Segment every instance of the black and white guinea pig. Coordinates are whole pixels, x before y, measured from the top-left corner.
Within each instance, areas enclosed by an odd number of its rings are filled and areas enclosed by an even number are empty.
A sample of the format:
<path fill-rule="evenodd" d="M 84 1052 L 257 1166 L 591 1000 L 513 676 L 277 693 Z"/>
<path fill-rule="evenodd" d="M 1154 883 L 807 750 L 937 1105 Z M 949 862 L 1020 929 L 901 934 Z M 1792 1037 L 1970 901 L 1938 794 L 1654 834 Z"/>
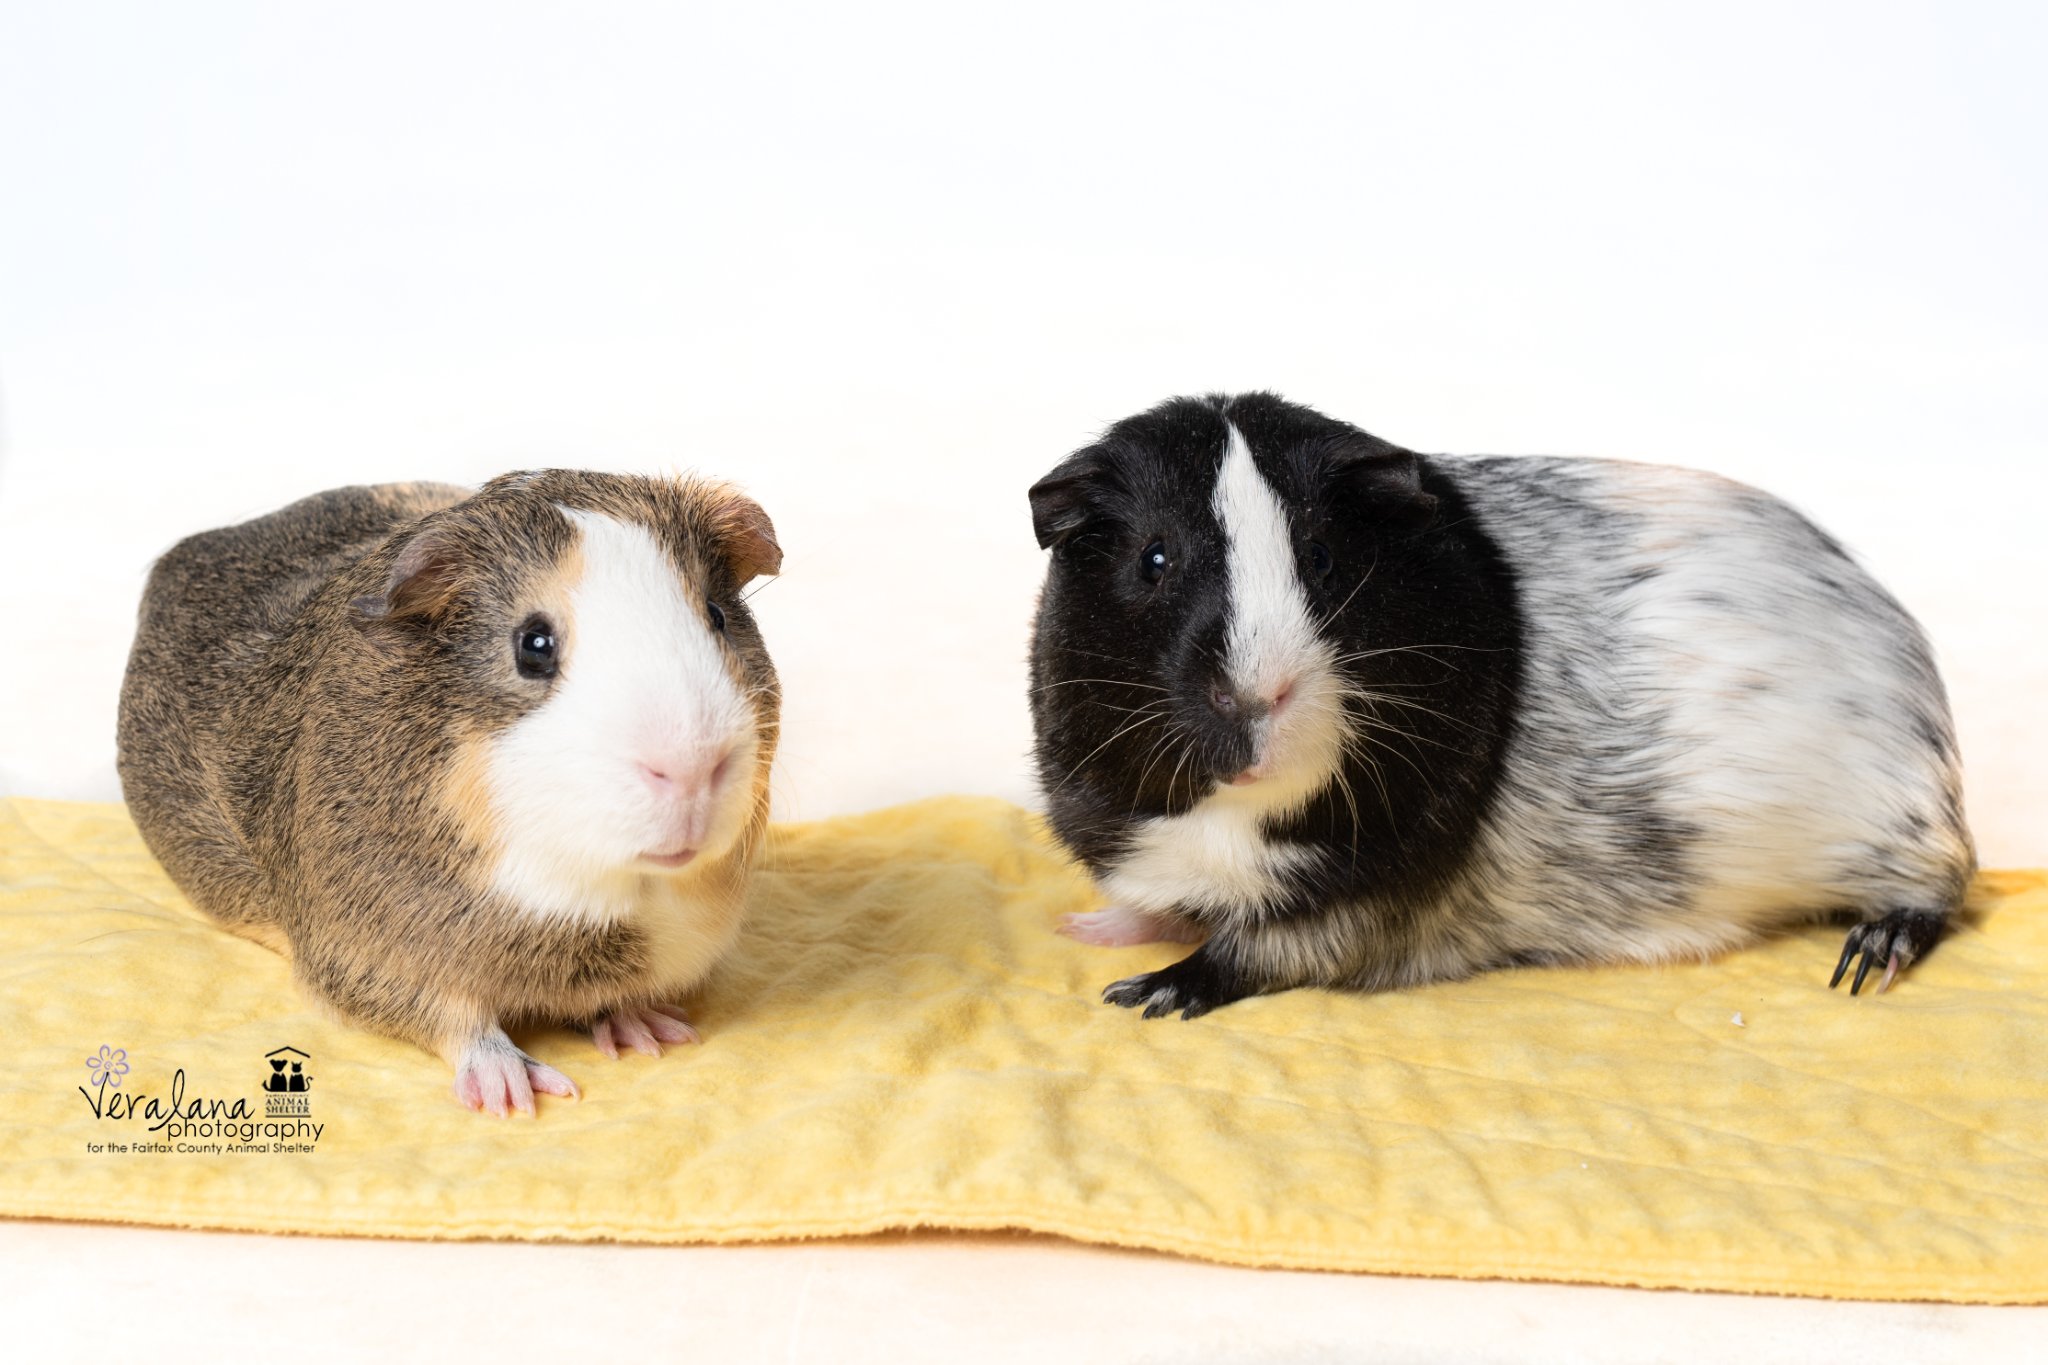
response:
<path fill-rule="evenodd" d="M 1054 831 L 1094 874 L 1111 906 L 1069 919 L 1062 931 L 1089 943 L 1201 942 L 1182 962 L 1110 985 L 1109 1002 L 1189 1018 L 1248 996 L 1306 985 L 1381 991 L 1516 965 L 1700 959 L 1785 925 L 1836 915 L 1856 920 L 1830 985 L 1860 952 L 1852 993 L 1876 963 L 1884 986 L 1938 940 L 1974 868 L 1948 706 L 1926 640 L 1910 616 L 1828 536 L 1769 494 L 1697 471 L 1591 459 L 1423 457 L 1268 393 L 1176 399 L 1117 424 L 1030 489 L 1037 540 L 1052 551 L 1032 642 L 1035 753 Z"/>

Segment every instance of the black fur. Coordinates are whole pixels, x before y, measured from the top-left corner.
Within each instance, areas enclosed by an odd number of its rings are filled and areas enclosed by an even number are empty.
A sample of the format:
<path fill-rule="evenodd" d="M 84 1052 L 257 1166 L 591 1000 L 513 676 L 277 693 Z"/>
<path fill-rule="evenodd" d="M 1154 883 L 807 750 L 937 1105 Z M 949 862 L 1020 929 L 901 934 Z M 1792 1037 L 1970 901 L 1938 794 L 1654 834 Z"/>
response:
<path fill-rule="evenodd" d="M 1263 908 L 1265 920 L 1320 919 L 1334 902 L 1369 898 L 1388 909 L 1431 902 L 1459 871 L 1500 775 L 1500 756 L 1515 722 L 1521 640 L 1514 579 L 1454 485 L 1429 461 L 1271 394 L 1175 400 L 1122 422 L 1064 463 L 1031 491 L 1040 540 L 1054 550 L 1033 636 L 1031 681 L 1037 762 L 1055 832 L 1098 875 L 1111 870 L 1138 820 L 1188 811 L 1249 760 L 1245 721 L 1218 714 L 1207 698 L 1219 683 L 1228 608 L 1224 534 L 1211 503 L 1227 440 L 1226 415 L 1285 504 L 1302 556 L 1300 575 L 1324 637 L 1349 659 L 1339 668 L 1346 681 L 1382 700 L 1348 702 L 1361 750 L 1344 758 L 1341 777 L 1297 813 L 1267 826 L 1267 837 L 1310 853 L 1288 873 L 1283 900 Z M 1166 543 L 1175 571 L 1155 586 L 1139 572 L 1139 553 L 1155 540 Z M 1181 729 L 1168 740 L 1136 713 L 1162 700 Z M 1312 543 L 1327 545 L 1332 569 L 1324 580 L 1308 560 Z M 1281 985 L 1252 979 L 1236 995 Z"/>

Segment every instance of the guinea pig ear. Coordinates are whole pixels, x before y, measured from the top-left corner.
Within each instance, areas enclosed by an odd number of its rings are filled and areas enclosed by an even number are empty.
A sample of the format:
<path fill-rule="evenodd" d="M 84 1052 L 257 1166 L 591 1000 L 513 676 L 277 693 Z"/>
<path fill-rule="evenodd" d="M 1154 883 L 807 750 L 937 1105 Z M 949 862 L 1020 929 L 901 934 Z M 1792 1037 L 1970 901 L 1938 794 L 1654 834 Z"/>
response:
<path fill-rule="evenodd" d="M 1415 453 L 1360 433 L 1335 439 L 1321 454 L 1328 479 L 1334 484 L 1345 488 L 1386 521 L 1401 525 L 1420 526 L 1435 514 L 1438 499 L 1422 489 L 1419 460 Z"/>
<path fill-rule="evenodd" d="M 755 577 L 779 574 L 783 556 L 771 521 L 763 508 L 751 499 L 732 490 L 721 490 L 715 503 L 714 520 L 719 545 L 738 583 L 743 586 Z"/>
<path fill-rule="evenodd" d="M 405 542 L 390 567 L 382 593 L 357 597 L 350 604 L 359 615 L 372 619 L 439 619 L 452 604 L 461 580 L 463 554 L 451 528 L 444 523 L 424 525 Z"/>
<path fill-rule="evenodd" d="M 1029 496 L 1036 538 L 1041 550 L 1060 544 L 1096 518 L 1098 496 L 1107 475 L 1107 464 L 1099 447 L 1091 447 L 1075 453 L 1031 487 Z"/>

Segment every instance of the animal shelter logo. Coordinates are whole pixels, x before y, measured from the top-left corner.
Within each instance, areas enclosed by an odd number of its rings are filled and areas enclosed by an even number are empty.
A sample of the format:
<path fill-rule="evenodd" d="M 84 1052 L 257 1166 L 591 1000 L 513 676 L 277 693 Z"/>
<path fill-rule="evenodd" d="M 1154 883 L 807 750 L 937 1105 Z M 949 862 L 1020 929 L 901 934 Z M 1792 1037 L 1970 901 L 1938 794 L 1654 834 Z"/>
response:
<path fill-rule="evenodd" d="M 217 1097 L 192 1092 L 184 1067 L 177 1067 L 170 1078 L 167 1097 L 147 1091 L 141 1062 L 125 1049 L 104 1044 L 86 1058 L 87 1082 L 77 1087 L 95 1124 L 105 1140 L 86 1140 L 86 1152 L 97 1155 L 197 1155 L 306 1154 L 314 1151 L 326 1125 L 311 1118 L 311 1057 L 299 1048 L 283 1045 L 266 1054 L 259 1084 L 265 1103 L 261 1118 L 249 1096 Z"/>
<path fill-rule="evenodd" d="M 263 1082 L 266 1115 L 270 1117 L 302 1117 L 310 1114 L 310 1090 L 313 1078 L 304 1072 L 304 1065 L 311 1060 L 309 1055 L 294 1047 L 283 1046 L 265 1055 L 271 1070 Z"/>

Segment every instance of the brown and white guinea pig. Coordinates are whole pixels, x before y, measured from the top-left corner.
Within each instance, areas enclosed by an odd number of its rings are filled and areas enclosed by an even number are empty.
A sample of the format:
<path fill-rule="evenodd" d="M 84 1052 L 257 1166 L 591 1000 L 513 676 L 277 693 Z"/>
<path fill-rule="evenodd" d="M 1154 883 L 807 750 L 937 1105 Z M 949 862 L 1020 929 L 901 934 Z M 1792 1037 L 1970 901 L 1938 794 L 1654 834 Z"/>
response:
<path fill-rule="evenodd" d="M 228 927 L 288 953 L 304 988 L 349 1021 L 429 1047 L 455 1065 L 457 1097 L 476 1110 L 533 1112 L 533 1091 L 576 1096 L 569 1078 L 520 1051 L 505 1030 L 540 1021 L 585 1024 L 606 1056 L 697 1039 L 675 1004 L 725 953 L 739 927 L 751 859 L 765 824 L 779 713 L 778 682 L 741 587 L 780 568 L 781 553 L 766 513 L 735 490 L 709 482 L 554 470 L 504 475 L 477 491 L 426 483 L 344 488 L 312 496 L 265 517 L 182 540 L 153 568 L 120 701 L 119 762 L 126 798 L 147 844 L 194 902 Z"/>
<path fill-rule="evenodd" d="M 1308 985 L 1376 991 L 1510 966 L 1701 958 L 1794 922 L 1838 915 L 1855 921 L 1831 985 L 1860 952 L 1852 993 L 1876 963 L 1884 986 L 1938 940 L 1974 869 L 1948 707 L 1924 636 L 1908 614 L 1825 534 L 1770 495 L 1700 472 L 1601 460 L 1420 456 L 1270 394 L 1177 399 L 1117 424 L 1030 490 L 1037 537 L 1052 553 L 1031 651 L 1036 753 L 1053 829 L 1097 878 L 1111 908 L 1070 918 L 1062 930 L 1089 943 L 1201 942 L 1186 960 L 1108 987 L 1110 1003 L 1190 1018 L 1250 995 Z"/>

